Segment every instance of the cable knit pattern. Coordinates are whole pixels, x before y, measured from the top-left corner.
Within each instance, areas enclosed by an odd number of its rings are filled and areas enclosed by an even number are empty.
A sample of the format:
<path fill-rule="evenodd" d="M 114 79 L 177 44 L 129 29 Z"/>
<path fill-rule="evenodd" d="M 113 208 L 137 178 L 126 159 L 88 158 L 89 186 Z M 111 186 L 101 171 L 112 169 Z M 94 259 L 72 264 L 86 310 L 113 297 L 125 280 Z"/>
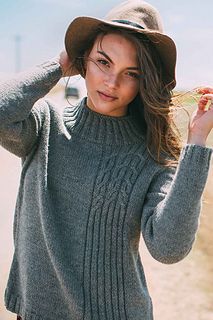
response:
<path fill-rule="evenodd" d="M 21 315 L 23 320 L 153 320 L 152 306 L 138 249 L 141 233 L 152 256 L 162 263 L 174 263 L 184 258 L 192 248 L 198 226 L 202 194 L 208 174 L 212 149 L 195 145 L 187 145 L 182 149 L 178 168 L 163 167 L 154 162 L 147 153 L 145 138 L 132 113 L 122 117 L 113 117 L 100 114 L 88 108 L 86 97 L 75 107 L 66 107 L 62 113 L 58 112 L 52 101 L 42 98 L 57 82 L 62 75 L 58 62 L 50 61 L 5 83 L 0 86 L 0 143 L 7 149 L 22 159 L 22 169 L 14 219 L 14 253 L 5 295 L 5 305 L 8 310 Z"/>

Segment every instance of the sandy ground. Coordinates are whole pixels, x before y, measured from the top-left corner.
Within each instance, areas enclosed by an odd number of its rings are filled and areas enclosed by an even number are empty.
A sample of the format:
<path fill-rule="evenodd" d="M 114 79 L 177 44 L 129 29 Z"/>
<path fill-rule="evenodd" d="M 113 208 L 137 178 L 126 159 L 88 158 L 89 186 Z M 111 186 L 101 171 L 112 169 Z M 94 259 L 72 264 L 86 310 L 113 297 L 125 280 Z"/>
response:
<path fill-rule="evenodd" d="M 142 239 L 140 242 L 140 252 L 144 266 L 150 292 L 153 300 L 154 308 L 154 320 L 213 320 L 213 314 L 213 233 L 213 168 L 211 168 L 203 198 L 203 207 L 200 222 L 200 226 L 196 241 L 192 251 L 183 261 L 173 265 L 164 265 L 154 260 L 147 251 Z M 13 215 L 18 185 L 20 170 L 20 160 L 0 147 L 0 211 L 1 216 L 0 237 L 0 320 L 9 320 L 16 319 L 15 315 L 7 311 L 4 306 L 3 298 L 13 252 L 12 226 L 13 222 Z"/>

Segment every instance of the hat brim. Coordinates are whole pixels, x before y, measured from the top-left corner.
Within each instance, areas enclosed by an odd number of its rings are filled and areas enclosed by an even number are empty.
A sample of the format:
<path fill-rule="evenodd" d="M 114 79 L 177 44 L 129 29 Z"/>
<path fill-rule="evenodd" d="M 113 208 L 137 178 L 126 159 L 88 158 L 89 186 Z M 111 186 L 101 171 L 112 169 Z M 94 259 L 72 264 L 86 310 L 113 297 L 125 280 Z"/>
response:
<path fill-rule="evenodd" d="M 141 29 L 134 26 L 106 20 L 102 19 L 98 19 L 93 17 L 83 17 L 78 17 L 73 20 L 68 27 L 65 36 L 65 48 L 69 57 L 71 61 L 79 55 L 79 49 L 84 47 L 85 43 L 89 37 L 99 26 L 103 24 L 130 30 L 140 33 L 145 34 L 152 42 L 156 49 L 160 57 L 163 64 L 164 70 L 164 78 L 165 82 L 171 90 L 175 87 L 176 83 L 175 75 L 176 57 L 177 57 L 176 46 L 173 40 L 168 36 L 164 34 L 154 30 L 145 29 Z M 79 71 L 73 65 L 72 75 L 76 75 L 79 74 Z"/>

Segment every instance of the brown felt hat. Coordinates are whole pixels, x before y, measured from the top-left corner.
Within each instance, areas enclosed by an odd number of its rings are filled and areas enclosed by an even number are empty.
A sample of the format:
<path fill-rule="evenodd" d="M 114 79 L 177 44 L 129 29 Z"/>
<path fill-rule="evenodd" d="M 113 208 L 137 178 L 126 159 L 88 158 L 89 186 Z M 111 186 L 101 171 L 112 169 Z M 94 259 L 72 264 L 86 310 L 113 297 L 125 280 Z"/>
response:
<path fill-rule="evenodd" d="M 145 35 L 149 38 L 155 47 L 163 64 L 164 70 L 163 76 L 166 84 L 172 89 L 175 87 L 176 83 L 175 75 L 176 55 L 176 47 L 174 41 L 168 36 L 164 34 L 160 15 L 156 8 L 144 1 L 140 0 L 130 0 L 122 3 L 115 7 L 106 15 L 104 19 L 101 19 L 93 17 L 84 17 L 84 16 L 75 18 L 69 25 L 65 35 L 65 46 L 68 56 L 72 62 L 74 58 L 78 57 L 86 42 L 94 31 L 101 25 L 109 25 L 115 27 L 115 28 L 132 30 Z M 79 74 L 79 72 L 73 65 L 73 74 L 71 75 Z"/>

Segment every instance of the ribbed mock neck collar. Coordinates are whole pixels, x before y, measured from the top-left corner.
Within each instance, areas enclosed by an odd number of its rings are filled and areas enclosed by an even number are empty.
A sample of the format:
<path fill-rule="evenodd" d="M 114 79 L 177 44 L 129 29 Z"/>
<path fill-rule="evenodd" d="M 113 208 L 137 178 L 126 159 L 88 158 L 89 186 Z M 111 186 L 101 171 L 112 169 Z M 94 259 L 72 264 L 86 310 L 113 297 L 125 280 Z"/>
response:
<path fill-rule="evenodd" d="M 67 128 L 73 135 L 77 135 L 81 138 L 90 141 L 103 144 L 113 145 L 132 144 L 141 143 L 144 139 L 144 135 L 133 114 L 129 114 L 124 116 L 117 117 L 113 116 L 109 116 L 98 113 L 94 111 L 87 106 L 87 98 L 85 97 L 77 106 L 65 108 L 63 116 L 64 122 Z"/>

